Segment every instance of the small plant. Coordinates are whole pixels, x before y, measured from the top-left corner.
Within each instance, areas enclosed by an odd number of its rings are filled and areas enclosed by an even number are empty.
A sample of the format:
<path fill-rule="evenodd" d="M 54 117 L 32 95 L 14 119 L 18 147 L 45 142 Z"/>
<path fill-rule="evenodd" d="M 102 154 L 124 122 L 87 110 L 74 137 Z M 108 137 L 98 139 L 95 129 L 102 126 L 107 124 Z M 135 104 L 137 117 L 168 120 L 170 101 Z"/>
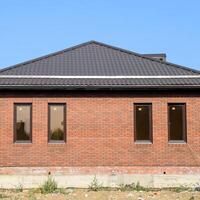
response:
<path fill-rule="evenodd" d="M 138 181 L 135 187 L 135 190 L 138 191 L 147 191 L 145 192 L 149 191 L 149 188 L 148 188 L 141 186 L 139 182 Z"/>
<path fill-rule="evenodd" d="M 200 193 L 200 186 L 196 187 L 195 186 L 195 191 L 199 191 Z"/>
<path fill-rule="evenodd" d="M 88 187 L 90 191 L 98 191 L 102 189 L 102 183 L 99 183 L 98 179 L 96 177 L 95 175 Z"/>
<path fill-rule="evenodd" d="M 22 192 L 23 192 L 23 186 L 20 182 L 16 187 L 16 189 L 15 189 L 17 193 Z"/>
<path fill-rule="evenodd" d="M 122 183 L 118 185 L 118 189 L 121 191 L 126 191 L 126 185 Z"/>
<path fill-rule="evenodd" d="M 200 193 L 200 183 L 197 183 L 194 188 L 195 191 L 199 191 Z"/>
<path fill-rule="evenodd" d="M 57 188 L 57 184 L 55 180 L 50 176 L 48 176 L 48 178 L 43 184 L 41 187 L 41 192 L 44 193 L 51 193 L 55 192 L 55 191 Z"/>

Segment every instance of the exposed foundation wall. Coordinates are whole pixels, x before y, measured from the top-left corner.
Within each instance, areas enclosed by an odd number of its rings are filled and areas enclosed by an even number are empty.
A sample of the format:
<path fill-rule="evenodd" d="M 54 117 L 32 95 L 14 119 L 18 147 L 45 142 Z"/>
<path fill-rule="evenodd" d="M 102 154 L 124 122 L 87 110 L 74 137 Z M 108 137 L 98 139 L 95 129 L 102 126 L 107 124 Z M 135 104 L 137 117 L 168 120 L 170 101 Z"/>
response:
<path fill-rule="evenodd" d="M 58 187 L 70 187 L 87 188 L 90 183 L 95 175 L 100 185 L 101 184 L 105 187 L 117 187 L 121 184 L 130 184 L 134 183 L 136 184 L 139 182 L 142 186 L 154 188 L 179 187 L 181 186 L 189 187 L 193 187 L 197 186 L 200 182 L 200 168 L 196 167 L 39 167 L 32 168 L 34 167 L 25 168 L 27 167 L 4 167 L 0 169 L 0 188 L 16 188 L 20 185 L 24 188 L 36 188 L 40 187 L 47 178 L 49 174 L 55 179 L 58 184 Z"/>

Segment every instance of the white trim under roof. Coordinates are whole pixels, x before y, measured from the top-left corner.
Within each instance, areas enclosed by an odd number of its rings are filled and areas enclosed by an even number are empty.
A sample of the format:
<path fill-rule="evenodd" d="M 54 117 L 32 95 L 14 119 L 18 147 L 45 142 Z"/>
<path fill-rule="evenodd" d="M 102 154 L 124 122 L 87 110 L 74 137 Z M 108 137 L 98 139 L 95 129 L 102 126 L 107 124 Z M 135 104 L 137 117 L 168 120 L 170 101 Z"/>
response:
<path fill-rule="evenodd" d="M 0 78 L 30 78 L 35 79 L 33 78 L 50 79 L 151 79 L 164 78 L 200 78 L 200 75 L 187 75 L 169 76 L 135 76 L 63 76 L 57 75 L 59 76 L 53 75 L 54 76 L 50 75 L 0 75 Z"/>

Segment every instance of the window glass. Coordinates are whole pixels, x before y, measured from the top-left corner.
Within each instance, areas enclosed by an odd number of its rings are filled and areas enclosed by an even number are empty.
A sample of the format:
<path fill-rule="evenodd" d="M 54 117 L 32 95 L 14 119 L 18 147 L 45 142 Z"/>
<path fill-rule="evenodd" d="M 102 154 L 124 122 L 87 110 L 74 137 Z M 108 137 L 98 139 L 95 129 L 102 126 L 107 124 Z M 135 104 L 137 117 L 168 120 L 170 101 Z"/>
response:
<path fill-rule="evenodd" d="M 61 104 L 55 104 L 57 105 L 52 104 L 50 105 L 49 106 L 49 140 L 52 140 L 61 141 L 65 140 L 65 109 L 65 105 Z"/>
<path fill-rule="evenodd" d="M 15 104 L 15 141 L 24 141 L 31 140 L 31 105 L 25 105 Z"/>
<path fill-rule="evenodd" d="M 169 113 L 169 140 L 186 140 L 186 130 L 185 118 L 186 120 L 185 111 L 185 104 L 170 104 L 168 105 Z"/>
<path fill-rule="evenodd" d="M 136 141 L 141 140 L 151 140 L 151 129 L 152 125 L 151 114 L 151 104 L 135 104 L 135 133 Z"/>

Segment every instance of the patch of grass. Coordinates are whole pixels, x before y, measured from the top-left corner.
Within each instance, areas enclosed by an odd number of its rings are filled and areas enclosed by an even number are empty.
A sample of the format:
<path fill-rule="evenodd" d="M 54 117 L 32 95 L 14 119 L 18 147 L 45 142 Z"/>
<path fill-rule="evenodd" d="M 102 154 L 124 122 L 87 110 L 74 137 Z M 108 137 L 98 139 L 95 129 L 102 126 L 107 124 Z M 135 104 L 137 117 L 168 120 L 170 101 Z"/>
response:
<path fill-rule="evenodd" d="M 0 199 L 8 198 L 9 197 L 4 194 L 1 194 L 0 192 Z"/>
<path fill-rule="evenodd" d="M 88 187 L 89 191 L 99 191 L 103 189 L 103 185 L 102 187 L 103 184 L 99 182 L 96 176 L 95 175 Z"/>
<path fill-rule="evenodd" d="M 14 196 L 16 197 L 10 199 L 14 200 L 22 200 L 22 199 L 19 194 L 18 196 Z"/>
<path fill-rule="evenodd" d="M 118 189 L 121 191 L 133 191 L 135 188 L 135 184 L 133 183 L 131 184 L 119 184 Z"/>
<path fill-rule="evenodd" d="M 193 196 L 188 200 L 195 200 L 194 196 Z"/>
<path fill-rule="evenodd" d="M 41 193 L 51 193 L 55 192 L 57 188 L 57 184 L 55 180 L 50 176 L 48 176 L 47 180 L 42 184 L 41 189 Z"/>
<path fill-rule="evenodd" d="M 180 192 L 189 190 L 189 188 L 183 186 L 179 186 L 179 187 L 170 188 L 170 191 L 177 192 L 175 193 L 180 193 Z"/>
<path fill-rule="evenodd" d="M 41 193 L 41 188 L 31 188 L 33 189 L 29 189 L 29 193 L 36 194 L 37 193 Z"/>
<path fill-rule="evenodd" d="M 102 187 L 102 190 L 105 191 L 117 191 L 119 189 L 116 187 Z"/>
<path fill-rule="evenodd" d="M 64 194 L 64 195 L 68 194 L 66 190 L 67 189 L 62 188 L 58 188 L 58 190 L 57 188 L 55 192 L 57 193 Z"/>
<path fill-rule="evenodd" d="M 118 188 L 120 191 L 146 191 L 147 192 L 151 189 L 141 186 L 139 182 L 138 181 L 136 185 L 135 183 L 129 184 L 120 184 Z"/>
<path fill-rule="evenodd" d="M 37 200 L 37 199 L 34 194 L 33 192 L 29 192 L 28 198 L 30 199 L 28 200 Z"/>

